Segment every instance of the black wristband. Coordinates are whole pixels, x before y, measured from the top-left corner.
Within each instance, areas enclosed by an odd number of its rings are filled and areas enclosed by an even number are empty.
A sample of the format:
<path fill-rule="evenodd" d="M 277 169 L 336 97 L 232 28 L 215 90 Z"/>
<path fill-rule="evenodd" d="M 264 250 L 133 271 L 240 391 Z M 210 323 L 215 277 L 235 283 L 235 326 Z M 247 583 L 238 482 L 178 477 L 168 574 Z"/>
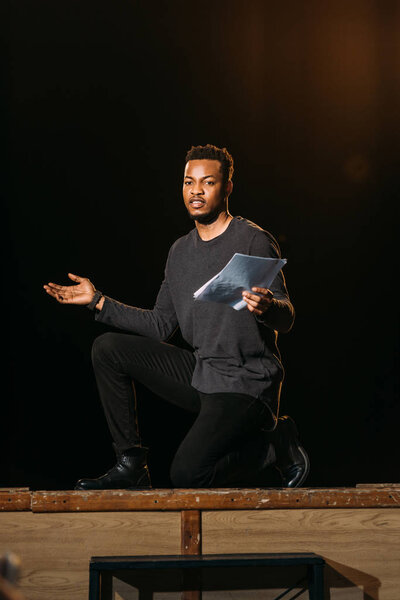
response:
<path fill-rule="evenodd" d="M 96 289 L 94 296 L 92 300 L 87 306 L 88 309 L 92 311 L 96 309 L 95 308 L 103 294 L 101 291 L 97 290 Z"/>

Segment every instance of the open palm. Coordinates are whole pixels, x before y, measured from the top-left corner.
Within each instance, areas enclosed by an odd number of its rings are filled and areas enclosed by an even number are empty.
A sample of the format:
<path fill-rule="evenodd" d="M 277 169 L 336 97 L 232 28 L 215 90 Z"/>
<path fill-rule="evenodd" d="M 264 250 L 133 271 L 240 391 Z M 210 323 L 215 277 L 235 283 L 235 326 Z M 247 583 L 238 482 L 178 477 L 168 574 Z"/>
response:
<path fill-rule="evenodd" d="M 68 272 L 68 277 L 76 283 L 76 285 L 63 286 L 50 282 L 46 285 L 43 286 L 47 293 L 54 298 L 60 303 L 67 304 L 85 305 L 91 302 L 96 291 L 95 287 L 88 278 L 81 277 Z"/>

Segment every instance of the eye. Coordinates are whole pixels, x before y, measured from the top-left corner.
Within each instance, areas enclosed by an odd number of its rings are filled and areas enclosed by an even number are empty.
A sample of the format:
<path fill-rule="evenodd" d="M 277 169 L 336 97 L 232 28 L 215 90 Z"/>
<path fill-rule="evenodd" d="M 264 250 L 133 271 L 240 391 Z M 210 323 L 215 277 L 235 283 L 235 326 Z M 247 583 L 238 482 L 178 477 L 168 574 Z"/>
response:
<path fill-rule="evenodd" d="M 189 185 L 193 182 L 189 181 L 185 181 L 184 183 L 185 187 L 187 185 Z"/>
<path fill-rule="evenodd" d="M 205 182 L 209 185 L 213 186 L 214 184 L 215 186 L 215 182 L 211 181 L 210 181 Z"/>

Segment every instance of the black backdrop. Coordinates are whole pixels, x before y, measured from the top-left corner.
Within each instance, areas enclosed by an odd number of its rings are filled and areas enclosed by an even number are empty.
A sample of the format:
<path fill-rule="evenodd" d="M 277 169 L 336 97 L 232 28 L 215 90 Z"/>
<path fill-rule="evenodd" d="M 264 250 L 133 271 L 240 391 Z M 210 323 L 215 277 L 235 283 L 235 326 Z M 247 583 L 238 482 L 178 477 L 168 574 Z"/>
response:
<path fill-rule="evenodd" d="M 3 4 L 3 33 L 4 83 L 2 127 L 6 144 L 2 221 L 3 299 L 2 323 L 4 362 L 1 427 L 2 485 L 28 485 L 34 488 L 71 488 L 78 477 L 99 475 L 113 463 L 113 454 L 90 366 L 91 341 L 105 330 L 84 308 L 60 306 L 41 289 L 46 281 L 66 282 L 68 270 L 89 277 L 99 289 L 120 301 L 151 308 L 160 284 L 169 245 L 191 227 L 180 196 L 185 153 L 191 145 L 211 143 L 228 148 L 235 160 L 234 189 L 230 205 L 232 214 L 245 216 L 274 233 L 288 262 L 285 273 L 298 316 L 293 331 L 279 340 L 286 371 L 281 410 L 295 417 L 313 465 L 308 485 L 325 486 L 398 480 L 398 302 L 396 291 L 395 253 L 399 87 L 398 2 L 368 0 L 287 2 L 177 2 L 22 0 Z M 151 448 L 150 462 L 154 485 L 169 486 L 168 464 L 191 419 L 138 387 L 141 426 L 144 440 Z"/>

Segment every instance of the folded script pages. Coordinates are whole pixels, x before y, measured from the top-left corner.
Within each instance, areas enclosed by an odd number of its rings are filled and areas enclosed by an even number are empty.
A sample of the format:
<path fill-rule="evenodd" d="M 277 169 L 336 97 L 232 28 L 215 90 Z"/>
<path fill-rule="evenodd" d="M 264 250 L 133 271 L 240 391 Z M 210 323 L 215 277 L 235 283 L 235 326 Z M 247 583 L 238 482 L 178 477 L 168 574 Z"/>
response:
<path fill-rule="evenodd" d="M 246 302 L 242 299 L 242 291 L 251 291 L 251 287 L 258 287 L 269 288 L 278 273 L 288 260 L 284 259 L 267 258 L 236 253 L 223 269 L 194 293 L 194 298 L 197 300 L 210 301 L 228 304 L 236 310 L 241 310 L 247 306 Z"/>

